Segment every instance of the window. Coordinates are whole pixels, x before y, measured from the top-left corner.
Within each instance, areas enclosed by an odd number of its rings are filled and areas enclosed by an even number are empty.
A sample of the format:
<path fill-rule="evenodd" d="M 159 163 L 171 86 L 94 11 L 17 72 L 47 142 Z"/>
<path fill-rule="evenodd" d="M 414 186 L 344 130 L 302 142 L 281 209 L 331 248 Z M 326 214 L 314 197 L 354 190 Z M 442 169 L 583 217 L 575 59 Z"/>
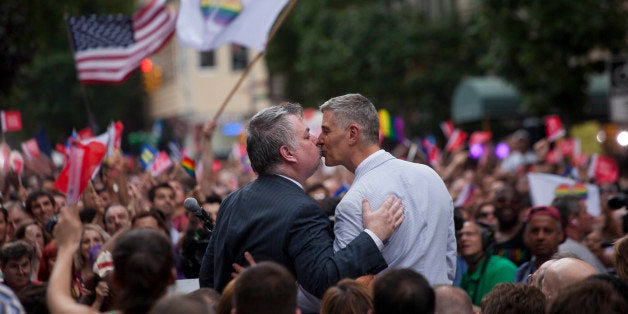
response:
<path fill-rule="evenodd" d="M 234 44 L 231 46 L 232 54 L 232 70 L 241 70 L 246 68 L 248 64 L 248 52 L 247 48 L 244 47 L 239 45 Z"/>
<path fill-rule="evenodd" d="M 216 66 L 215 61 L 215 54 L 213 50 L 209 51 L 204 51 L 199 53 L 199 57 L 200 65 L 201 68 L 212 67 Z"/>

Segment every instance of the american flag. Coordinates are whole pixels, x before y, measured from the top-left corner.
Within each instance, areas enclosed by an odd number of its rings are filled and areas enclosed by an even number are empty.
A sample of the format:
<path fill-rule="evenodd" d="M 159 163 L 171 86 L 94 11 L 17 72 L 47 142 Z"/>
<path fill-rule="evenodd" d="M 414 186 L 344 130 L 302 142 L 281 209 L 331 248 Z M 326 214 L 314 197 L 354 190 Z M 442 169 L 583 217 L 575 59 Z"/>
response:
<path fill-rule="evenodd" d="M 166 0 L 152 0 L 149 4 L 134 14 L 133 18 L 122 15 L 97 15 L 70 17 L 67 21 L 70 31 L 79 81 L 83 83 L 119 83 L 125 81 L 133 70 L 139 66 L 142 59 L 152 54 L 161 48 L 174 34 L 176 22 L 176 13 L 166 7 Z"/>

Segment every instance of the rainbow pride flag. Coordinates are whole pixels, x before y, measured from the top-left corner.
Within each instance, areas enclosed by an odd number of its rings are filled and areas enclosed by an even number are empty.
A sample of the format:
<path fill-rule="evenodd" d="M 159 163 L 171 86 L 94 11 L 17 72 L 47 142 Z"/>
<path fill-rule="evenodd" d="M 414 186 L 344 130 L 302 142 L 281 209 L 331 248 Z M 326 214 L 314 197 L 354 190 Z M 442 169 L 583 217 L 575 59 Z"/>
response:
<path fill-rule="evenodd" d="M 212 0 L 201 0 L 201 11 L 204 18 L 207 19 L 213 15 L 213 21 L 218 24 L 223 25 L 227 25 L 239 15 L 242 9 L 242 6 L 240 0 L 224 0 L 220 1 Z"/>
<path fill-rule="evenodd" d="M 403 133 L 404 123 L 403 119 L 399 117 L 391 117 L 389 113 L 386 109 L 380 109 L 378 113 L 380 122 L 380 139 L 385 138 L 392 139 L 398 141 L 403 141 L 404 137 Z"/>
<path fill-rule="evenodd" d="M 181 166 L 186 172 L 187 173 L 194 178 L 195 178 L 195 161 L 190 158 L 186 156 L 182 158 L 180 164 Z"/>

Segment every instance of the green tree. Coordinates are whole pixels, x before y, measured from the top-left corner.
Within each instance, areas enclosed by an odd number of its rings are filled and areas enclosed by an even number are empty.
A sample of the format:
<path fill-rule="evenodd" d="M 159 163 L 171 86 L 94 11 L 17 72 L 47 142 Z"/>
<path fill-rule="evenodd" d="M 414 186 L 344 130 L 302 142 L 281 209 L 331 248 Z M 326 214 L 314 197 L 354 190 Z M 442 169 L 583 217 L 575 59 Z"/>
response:
<path fill-rule="evenodd" d="M 298 101 L 307 106 L 317 106 L 326 99 L 350 92 L 359 92 L 373 101 L 377 108 L 388 108 L 393 116 L 404 116 L 408 129 L 414 134 L 435 132 L 438 123 L 448 118 L 451 99 L 454 89 L 462 76 L 480 73 L 476 60 L 482 48 L 481 42 L 467 33 L 467 24 L 454 15 L 435 21 L 427 20 L 418 9 L 405 1 L 343 1 L 300 1 L 268 47 L 268 63 L 272 74 L 285 76 L 287 98 Z"/>
<path fill-rule="evenodd" d="M 569 119 L 577 120 L 586 115 L 588 103 L 585 94 L 588 74 L 603 71 L 606 57 L 622 52 L 626 45 L 626 32 L 628 24 L 628 18 L 625 0 L 582 0 L 578 1 L 558 0 L 547 1 L 539 0 L 485 0 L 480 2 L 477 24 L 479 32 L 489 44 L 489 48 L 483 60 L 494 73 L 503 77 L 514 84 L 522 94 L 524 105 L 534 114 L 558 113 Z"/>

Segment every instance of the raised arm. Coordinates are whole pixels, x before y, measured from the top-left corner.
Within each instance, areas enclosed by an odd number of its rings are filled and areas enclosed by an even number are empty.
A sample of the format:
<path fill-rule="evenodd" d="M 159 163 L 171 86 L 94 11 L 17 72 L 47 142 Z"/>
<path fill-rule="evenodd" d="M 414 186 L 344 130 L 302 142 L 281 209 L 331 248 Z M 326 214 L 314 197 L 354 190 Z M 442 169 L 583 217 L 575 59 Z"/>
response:
<path fill-rule="evenodd" d="M 213 170 L 214 154 L 212 148 L 212 140 L 217 121 L 210 120 L 203 126 L 200 149 L 201 149 L 200 161 L 202 165 L 202 175 L 199 184 L 204 198 L 212 194 L 212 186 L 215 179 L 215 175 Z"/>
<path fill-rule="evenodd" d="M 100 313 L 87 305 L 78 304 L 71 295 L 71 290 L 72 266 L 74 255 L 79 247 L 82 229 L 83 228 L 78 214 L 78 208 L 75 206 L 62 207 L 58 222 L 54 230 L 54 235 L 57 242 L 58 250 L 56 261 L 49 279 L 47 294 L 47 301 L 48 307 L 51 313 Z"/>

